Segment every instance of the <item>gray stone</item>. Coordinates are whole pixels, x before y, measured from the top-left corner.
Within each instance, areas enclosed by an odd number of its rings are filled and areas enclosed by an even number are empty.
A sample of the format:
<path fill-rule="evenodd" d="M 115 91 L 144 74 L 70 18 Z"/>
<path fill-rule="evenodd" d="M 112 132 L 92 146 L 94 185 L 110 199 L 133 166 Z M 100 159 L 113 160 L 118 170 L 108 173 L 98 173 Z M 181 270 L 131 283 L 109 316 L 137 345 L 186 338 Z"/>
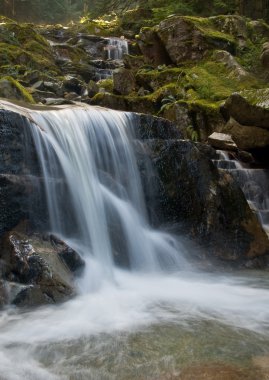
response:
<path fill-rule="evenodd" d="M 133 72 L 130 70 L 123 68 L 119 68 L 113 72 L 113 92 L 116 94 L 124 95 L 128 95 L 133 91 L 135 90 L 136 84 L 135 78 Z"/>
<path fill-rule="evenodd" d="M 234 150 L 236 151 L 238 149 L 236 144 L 232 138 L 232 136 L 228 134 L 214 132 L 214 133 L 209 136 L 208 139 L 208 143 L 212 146 L 217 149 L 226 150 Z"/>

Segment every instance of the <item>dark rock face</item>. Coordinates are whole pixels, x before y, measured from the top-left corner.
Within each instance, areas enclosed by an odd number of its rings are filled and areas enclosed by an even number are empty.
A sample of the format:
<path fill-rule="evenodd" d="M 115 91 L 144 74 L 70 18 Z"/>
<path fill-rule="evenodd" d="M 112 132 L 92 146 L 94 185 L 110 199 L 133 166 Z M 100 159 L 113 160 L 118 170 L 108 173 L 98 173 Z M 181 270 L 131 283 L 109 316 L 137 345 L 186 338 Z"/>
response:
<path fill-rule="evenodd" d="M 169 120 L 144 114 L 135 114 L 135 132 L 139 138 L 143 140 L 148 139 L 171 139 L 182 138 L 182 135 L 178 128 L 171 122 Z"/>
<path fill-rule="evenodd" d="M 40 174 L 40 170 L 34 148 L 29 134 L 27 131 L 28 128 L 26 119 L 20 115 L 10 111 L 0 109 L 0 206 L 1 210 L 0 217 L 0 237 L 6 231 L 18 224 L 19 221 L 29 216 L 30 211 L 29 204 L 35 205 L 40 202 L 36 198 L 34 189 L 38 185 Z"/>
<path fill-rule="evenodd" d="M 255 258 L 269 254 L 269 242 L 267 237 L 256 217 L 251 211 L 241 190 L 229 174 L 217 170 L 205 155 L 203 149 L 199 149 L 201 144 L 196 145 L 189 141 L 179 140 L 152 140 L 147 143 L 153 163 L 159 177 L 158 201 L 159 209 L 154 211 L 158 214 L 158 222 L 178 224 L 180 231 L 185 233 L 205 248 L 208 256 L 239 265 L 249 265 L 254 262 Z M 263 259 L 258 259 L 255 265 L 263 265 Z"/>

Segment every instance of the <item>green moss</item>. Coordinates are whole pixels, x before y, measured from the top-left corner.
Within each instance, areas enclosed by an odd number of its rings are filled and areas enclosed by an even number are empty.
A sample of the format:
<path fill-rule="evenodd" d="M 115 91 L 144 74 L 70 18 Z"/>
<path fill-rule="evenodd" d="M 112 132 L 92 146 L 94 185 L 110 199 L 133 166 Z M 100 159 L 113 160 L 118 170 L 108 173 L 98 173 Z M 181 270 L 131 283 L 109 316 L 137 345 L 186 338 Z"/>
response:
<path fill-rule="evenodd" d="M 191 22 L 200 30 L 202 34 L 208 38 L 223 40 L 228 42 L 232 44 L 235 44 L 235 37 L 230 34 L 225 33 L 220 31 L 216 29 L 214 24 L 211 20 L 210 18 L 197 17 L 189 16 L 183 16 L 183 19 Z"/>
<path fill-rule="evenodd" d="M 186 68 L 185 86 L 190 89 L 194 90 L 195 94 L 198 99 L 204 99 L 208 101 L 213 101 L 218 102 L 224 100 L 234 92 L 243 90 L 245 88 L 258 88 L 263 84 L 253 77 L 249 76 L 240 79 L 233 70 L 227 68 L 224 64 L 211 61 L 204 61 L 193 67 L 188 69 Z M 194 95 L 190 92 L 189 92 L 191 99 Z"/>
<path fill-rule="evenodd" d="M 0 82 L 8 81 L 13 89 L 13 93 L 14 95 L 10 97 L 14 99 L 21 99 L 29 103 L 34 104 L 35 102 L 33 98 L 29 92 L 16 80 L 13 78 L 9 76 L 8 76 L 1 78 Z M 5 93 L 3 93 L 2 96 L 5 96 Z"/>
<path fill-rule="evenodd" d="M 107 91 L 112 93 L 113 91 L 113 79 L 102 79 L 104 80 L 100 80 L 98 81 L 98 85 L 100 88 L 104 88 Z"/>
<path fill-rule="evenodd" d="M 269 88 L 262 88 L 264 89 L 260 89 L 244 90 L 238 93 L 246 99 L 248 103 L 255 106 L 259 106 L 263 107 L 268 108 L 269 104 Z"/>
<path fill-rule="evenodd" d="M 185 75 L 184 70 L 181 68 L 166 68 L 165 66 L 160 69 L 152 70 L 151 70 L 143 68 L 138 71 L 136 75 L 136 79 L 139 84 L 143 86 L 145 85 L 153 90 L 171 82 L 175 83 L 179 83 L 181 78 Z"/>

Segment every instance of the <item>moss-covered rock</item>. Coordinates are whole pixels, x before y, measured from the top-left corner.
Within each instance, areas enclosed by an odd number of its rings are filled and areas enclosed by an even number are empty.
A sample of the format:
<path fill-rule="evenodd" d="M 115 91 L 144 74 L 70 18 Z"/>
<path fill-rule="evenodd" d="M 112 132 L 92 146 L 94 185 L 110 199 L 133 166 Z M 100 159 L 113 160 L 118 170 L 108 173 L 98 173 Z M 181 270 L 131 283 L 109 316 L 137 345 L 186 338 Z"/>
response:
<path fill-rule="evenodd" d="M 33 29 L 32 25 L 26 24 L 20 24 L 6 18 L 0 25 L 0 74 L 19 75 L 23 74 L 28 70 L 51 70 L 58 71 L 54 61 L 53 52 L 48 42 L 39 34 Z"/>
<path fill-rule="evenodd" d="M 234 53 L 236 49 L 236 43 L 233 36 L 224 32 L 218 30 L 209 19 L 200 18 L 175 16 L 162 21 L 157 28 L 156 32 L 168 53 L 171 60 L 175 65 L 190 60 L 198 61 L 204 58 L 208 50 L 215 49 L 227 50 L 228 51 Z"/>
<path fill-rule="evenodd" d="M 35 103 L 33 98 L 29 92 L 17 81 L 14 78 L 10 77 L 4 77 L 0 79 L 0 97 L 9 99 L 18 100 L 23 100 L 23 101 L 31 103 Z"/>
<path fill-rule="evenodd" d="M 232 117 L 242 125 L 262 127 L 263 128 L 269 129 L 269 88 L 264 89 L 250 90 L 246 90 L 241 92 L 232 94 L 227 100 L 225 104 L 222 109 L 222 111 L 226 118 Z"/>

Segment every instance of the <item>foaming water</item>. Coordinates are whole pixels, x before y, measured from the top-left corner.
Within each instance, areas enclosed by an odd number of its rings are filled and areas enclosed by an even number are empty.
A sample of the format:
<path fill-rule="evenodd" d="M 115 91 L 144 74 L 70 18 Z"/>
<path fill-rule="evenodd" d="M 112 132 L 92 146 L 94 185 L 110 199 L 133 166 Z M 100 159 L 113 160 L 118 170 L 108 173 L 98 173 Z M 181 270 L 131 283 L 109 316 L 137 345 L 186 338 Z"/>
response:
<path fill-rule="evenodd" d="M 155 272 L 171 267 L 182 268 L 186 262 L 182 256 L 180 244 L 177 240 L 167 234 L 152 230 L 148 223 L 141 182 L 132 145 L 133 136 L 131 115 L 114 111 L 97 109 L 90 107 L 78 110 L 68 109 L 55 111 L 32 113 L 32 117 L 41 128 L 31 125 L 32 132 L 44 175 L 51 226 L 51 230 L 70 242 L 70 245 L 86 258 L 90 257 L 94 259 L 98 268 L 98 276 L 104 278 L 113 278 L 113 259 L 115 255 L 121 255 L 125 261 L 129 262 L 131 269 Z M 88 275 L 86 281 L 91 281 L 92 276 Z M 77 238 L 74 248 L 72 238 Z M 58 179 L 64 179 L 61 183 Z"/>
<path fill-rule="evenodd" d="M 132 145 L 134 134 L 131 114 L 85 107 L 54 111 L 30 112 L 34 123 L 29 124 L 36 146 L 45 181 L 51 231 L 59 235 L 86 260 L 86 269 L 83 277 L 78 282 L 79 296 L 61 305 L 44 307 L 29 311 L 9 308 L 0 315 L 0 380 L 25 379 L 29 380 L 58 379 L 65 380 L 114 379 L 120 380 L 161 378 L 162 373 L 175 374 L 184 364 L 206 358 L 245 361 L 258 354 L 269 354 L 269 284 L 268 273 L 249 273 L 230 276 L 192 272 L 185 258 L 186 250 L 179 240 L 164 232 L 152 229 L 149 225 L 140 178 Z M 120 270 L 113 262 L 118 255 L 129 266 L 129 270 Z M 213 349 L 209 352 L 205 342 L 210 336 Z"/>
<path fill-rule="evenodd" d="M 167 374 L 171 370 L 170 365 L 174 366 L 178 353 L 171 351 L 171 341 L 175 335 L 179 335 L 178 350 L 182 350 L 187 341 L 190 352 L 184 352 L 181 363 L 176 365 L 177 370 L 186 362 L 193 360 L 192 350 L 197 350 L 195 360 L 201 360 L 205 354 L 209 355 L 207 346 L 202 343 L 204 339 L 212 339 L 215 348 L 211 354 L 220 360 L 216 354 L 220 339 L 224 339 L 222 349 L 226 351 L 222 355 L 227 361 L 231 361 L 243 344 L 247 346 L 238 360 L 245 360 L 250 355 L 265 353 L 269 346 L 269 312 L 268 308 L 269 296 L 269 282 L 267 277 L 263 283 L 256 277 L 250 283 L 247 277 L 221 277 L 190 273 L 168 275 L 141 274 L 115 270 L 115 284 L 108 281 L 103 282 L 102 287 L 95 291 L 80 296 L 62 305 L 45 307 L 32 311 L 22 313 L 11 309 L 2 315 L 0 325 L 1 369 L 2 379 L 18 379 L 22 376 L 27 379 L 114 379 L 110 370 L 115 373 L 115 379 L 141 379 L 144 375 L 139 358 L 128 357 L 128 363 L 120 361 L 125 350 L 137 350 L 148 358 L 147 369 L 150 373 L 158 360 L 158 366 L 164 361 L 163 350 L 167 345 L 172 360 L 167 369 Z M 134 375 L 128 377 L 128 368 L 137 367 Z M 16 356 L 16 366 L 12 365 Z M 152 352 L 152 344 L 156 348 Z M 241 343 L 235 344 L 236 339 Z"/>

